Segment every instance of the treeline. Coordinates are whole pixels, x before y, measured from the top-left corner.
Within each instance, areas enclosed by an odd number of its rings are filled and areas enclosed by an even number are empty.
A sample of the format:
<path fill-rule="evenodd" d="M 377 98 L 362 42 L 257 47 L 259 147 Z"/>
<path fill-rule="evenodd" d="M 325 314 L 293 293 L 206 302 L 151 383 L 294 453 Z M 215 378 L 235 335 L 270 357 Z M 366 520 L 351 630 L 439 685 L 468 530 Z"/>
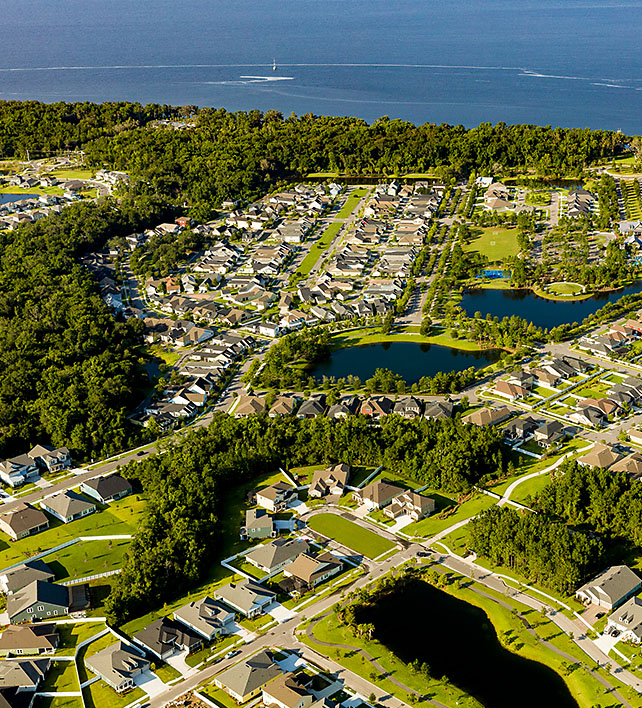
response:
<path fill-rule="evenodd" d="M 33 158 L 81 148 L 93 140 L 107 136 L 113 136 L 147 124 L 153 119 L 177 117 L 184 109 L 151 104 L 146 106 L 137 103 L 119 102 L 109 102 L 98 104 L 89 102 L 75 103 L 58 102 L 49 104 L 36 101 L 0 101 L 0 158 L 15 157 L 19 159 Z"/>
<path fill-rule="evenodd" d="M 138 129 L 96 140 L 84 148 L 93 165 L 107 164 L 118 169 L 129 170 L 159 194 L 185 199 L 192 205 L 195 216 L 203 217 L 227 198 L 255 198 L 283 180 L 316 171 L 345 172 L 357 174 L 424 172 L 440 167 L 454 176 L 512 168 L 534 168 L 541 174 L 576 174 L 594 162 L 618 151 L 626 138 L 614 132 L 540 127 L 527 125 L 485 124 L 468 130 L 461 126 L 425 124 L 418 127 L 405 121 L 382 118 L 370 125 L 357 118 L 306 115 L 285 117 L 275 111 L 256 111 L 229 113 L 222 109 L 203 108 L 198 113 L 198 127 L 187 131 L 165 131 Z"/>
<path fill-rule="evenodd" d="M 106 605 L 109 622 L 117 624 L 178 597 L 205 577 L 206 570 L 225 552 L 221 517 L 231 515 L 226 496 L 229 490 L 280 467 L 345 462 L 349 464 L 382 465 L 419 483 L 453 492 L 466 491 L 475 483 L 500 476 L 504 468 L 501 434 L 494 429 L 463 425 L 458 421 L 405 420 L 394 416 L 384 419 L 376 429 L 362 416 L 333 422 L 325 418 L 302 420 L 292 417 L 272 419 L 265 416 L 236 419 L 217 412 L 208 428 L 192 431 L 178 444 L 163 453 L 124 468 L 123 474 L 141 486 L 148 500 L 145 515 Z"/>
<path fill-rule="evenodd" d="M 488 558 L 493 564 L 513 570 L 529 580 L 565 594 L 570 594 L 585 580 L 602 568 L 603 545 L 600 540 L 585 533 L 573 531 L 562 523 L 553 521 L 538 514 L 519 512 L 507 506 L 502 507 L 494 506 L 471 520 L 468 525 L 468 544 L 478 555 Z"/>
<path fill-rule="evenodd" d="M 582 466 L 572 461 L 564 463 L 556 476 L 530 503 L 536 513 L 521 513 L 505 507 L 495 507 L 470 522 L 468 546 L 494 563 L 513 569 L 530 580 L 564 593 L 570 593 L 605 566 L 625 562 L 633 555 L 638 556 L 642 546 L 642 486 L 624 473 Z"/>
<path fill-rule="evenodd" d="M 94 279 L 78 262 L 78 256 L 87 251 L 100 249 L 110 237 L 128 233 L 167 216 L 166 211 L 155 202 L 140 199 L 136 205 L 124 199 L 117 210 L 111 202 L 72 205 L 60 213 L 2 234 L 0 240 L 0 456 L 22 453 L 36 442 L 69 447 L 75 456 L 88 457 L 114 453 L 130 444 L 132 431 L 125 417 L 132 405 L 138 402 L 145 377 L 135 349 L 143 326 L 137 319 L 117 323 L 99 294 Z"/>

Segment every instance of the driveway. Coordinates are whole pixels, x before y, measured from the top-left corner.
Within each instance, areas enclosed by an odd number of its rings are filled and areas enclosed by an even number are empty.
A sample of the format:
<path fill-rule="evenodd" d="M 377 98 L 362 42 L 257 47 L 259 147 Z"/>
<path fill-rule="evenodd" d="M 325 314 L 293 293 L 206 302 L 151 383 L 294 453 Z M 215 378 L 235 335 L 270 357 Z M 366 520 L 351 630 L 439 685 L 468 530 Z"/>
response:
<path fill-rule="evenodd" d="M 135 685 L 143 690 L 148 696 L 153 697 L 162 694 L 166 689 L 166 685 L 154 674 L 149 669 L 135 678 L 134 681 Z"/>
<path fill-rule="evenodd" d="M 279 603 L 274 603 L 266 609 L 267 614 L 271 616 L 280 624 L 286 622 L 296 616 L 296 613 L 286 608 Z"/>
<path fill-rule="evenodd" d="M 197 671 L 197 669 L 188 665 L 186 661 L 186 658 L 188 654 L 187 650 L 184 650 L 179 653 L 175 654 L 167 659 L 167 663 L 181 673 L 184 678 L 191 675 Z"/>
<path fill-rule="evenodd" d="M 602 634 L 599 638 L 593 641 L 593 644 L 605 654 L 607 655 L 619 641 L 619 637 L 615 637 L 606 634 Z"/>

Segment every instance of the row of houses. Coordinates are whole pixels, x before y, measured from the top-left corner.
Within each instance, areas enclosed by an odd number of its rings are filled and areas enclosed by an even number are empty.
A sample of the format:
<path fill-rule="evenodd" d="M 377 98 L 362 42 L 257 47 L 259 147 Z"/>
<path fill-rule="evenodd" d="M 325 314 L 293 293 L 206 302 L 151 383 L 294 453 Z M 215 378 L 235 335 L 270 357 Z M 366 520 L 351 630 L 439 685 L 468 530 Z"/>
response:
<path fill-rule="evenodd" d="M 328 405 L 326 394 L 313 394 L 309 399 L 302 401 L 296 395 L 282 394 L 275 398 L 272 404 L 268 407 L 266 397 L 258 395 L 243 395 L 238 398 L 232 412 L 237 417 L 244 417 L 265 413 L 271 417 L 294 414 L 300 418 L 328 417 L 334 419 L 340 419 L 359 414 L 367 416 L 376 420 L 386 415 L 395 414 L 408 419 L 423 417 L 434 419 L 454 416 L 454 405 L 449 401 L 424 401 L 413 396 L 405 396 L 397 400 L 384 396 L 374 396 L 362 401 L 359 397 L 353 395 L 343 396 L 336 404 Z"/>
<path fill-rule="evenodd" d="M 8 459 L 0 460 L 0 480 L 5 484 L 13 488 L 35 480 L 43 473 L 50 472 L 57 472 L 72 465 L 72 460 L 69 450 L 64 447 L 59 448 L 43 445 L 36 445 L 27 453 Z"/>

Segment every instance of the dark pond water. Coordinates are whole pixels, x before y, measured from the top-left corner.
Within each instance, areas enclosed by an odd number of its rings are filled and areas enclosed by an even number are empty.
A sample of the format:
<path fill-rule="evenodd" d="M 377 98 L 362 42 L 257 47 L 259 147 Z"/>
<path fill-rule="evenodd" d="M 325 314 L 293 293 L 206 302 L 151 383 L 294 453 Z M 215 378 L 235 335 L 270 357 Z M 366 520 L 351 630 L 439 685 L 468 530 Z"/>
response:
<path fill-rule="evenodd" d="M 488 350 L 481 352 L 471 352 L 438 345 L 422 344 L 410 342 L 390 342 L 355 346 L 337 350 L 331 354 L 329 358 L 321 362 L 311 371 L 312 375 L 319 377 L 325 376 L 345 377 L 351 374 L 364 380 L 372 376 L 377 368 L 385 368 L 399 374 L 409 383 L 417 382 L 422 376 L 432 376 L 439 372 L 462 371 L 471 367 L 481 368 L 498 360 L 501 354 L 500 350 Z"/>
<path fill-rule="evenodd" d="M 421 581 L 415 581 L 379 601 L 375 606 L 362 609 L 357 621 L 374 624 L 376 637 L 403 661 L 408 663 L 415 659 L 428 664 L 432 676 L 439 677 L 446 676 L 456 685 L 476 698 L 487 708 L 540 708 L 547 705 L 556 708 L 579 708 L 561 677 L 543 664 L 525 659 L 503 648 L 487 615 L 481 609 L 453 597 Z"/>
<path fill-rule="evenodd" d="M 600 293 L 582 301 L 557 301 L 541 298 L 528 289 L 510 290 L 471 289 L 464 294 L 460 305 L 471 316 L 478 311 L 484 316 L 489 313 L 500 318 L 516 315 L 533 322 L 537 326 L 549 329 L 562 324 L 579 322 L 602 307 L 608 302 L 613 302 L 628 294 L 636 294 L 642 292 L 642 281 L 625 288 L 608 293 Z"/>
<path fill-rule="evenodd" d="M 29 198 L 37 198 L 38 195 L 22 193 L 21 194 L 7 193 L 0 193 L 0 204 L 10 203 L 11 202 L 23 200 Z"/>

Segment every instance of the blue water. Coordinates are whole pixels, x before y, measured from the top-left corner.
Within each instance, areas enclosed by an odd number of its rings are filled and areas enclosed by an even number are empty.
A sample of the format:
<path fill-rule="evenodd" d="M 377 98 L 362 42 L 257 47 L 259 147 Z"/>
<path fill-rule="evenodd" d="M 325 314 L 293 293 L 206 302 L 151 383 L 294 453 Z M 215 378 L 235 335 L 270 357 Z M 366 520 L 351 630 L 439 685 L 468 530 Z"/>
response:
<path fill-rule="evenodd" d="M 642 2 L 631 0 L 606 0 L 598 3 L 578 0 L 461 0 L 455 3 L 402 0 L 157 0 L 151 3 L 126 0 L 3 0 L 0 28 L 0 99 L 83 100 L 115 100 L 220 106 L 231 110 L 257 108 L 300 113 L 355 115 L 371 121 L 384 114 L 413 121 L 475 125 L 483 121 L 611 128 L 639 134 L 642 103 L 642 52 L 637 51 L 642 20 Z M 272 58 L 277 60 L 278 71 L 272 72 Z"/>
<path fill-rule="evenodd" d="M 26 193 L 16 194 L 18 193 L 0 193 L 0 204 L 4 204 L 8 203 L 27 199 L 32 198 L 37 198 L 37 195 Z"/>
<path fill-rule="evenodd" d="M 529 290 L 471 289 L 463 295 L 460 305 L 471 317 L 478 311 L 484 316 L 488 314 L 502 318 L 517 315 L 533 323 L 539 327 L 550 329 L 562 324 L 579 323 L 586 317 L 610 302 L 616 301 L 625 295 L 642 293 L 642 281 L 632 285 L 613 292 L 596 294 L 590 298 L 578 301 L 556 301 L 539 297 Z"/>

